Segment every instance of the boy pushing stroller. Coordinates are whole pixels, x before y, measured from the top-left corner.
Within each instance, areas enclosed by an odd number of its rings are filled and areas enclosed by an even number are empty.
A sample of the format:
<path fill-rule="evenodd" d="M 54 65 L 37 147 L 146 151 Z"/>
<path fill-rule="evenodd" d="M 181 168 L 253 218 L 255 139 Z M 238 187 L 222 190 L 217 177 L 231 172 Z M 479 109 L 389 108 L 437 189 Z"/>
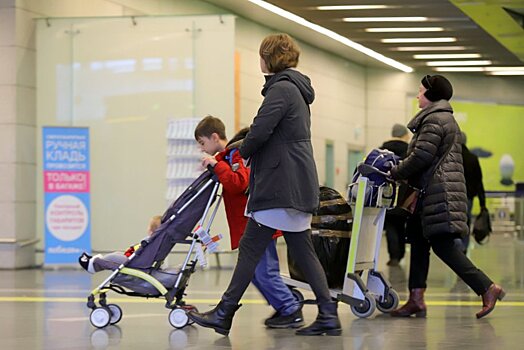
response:
<path fill-rule="evenodd" d="M 212 156 L 203 157 L 202 163 L 203 167 L 211 166 L 223 187 L 223 195 L 231 239 L 231 249 L 237 249 L 248 219 L 244 214 L 248 197 L 247 192 L 249 180 L 249 169 L 245 166 L 236 146 L 245 136 L 249 129 L 242 129 L 229 143 L 226 137 L 224 124 L 221 120 L 212 116 L 207 116 L 199 122 L 195 130 L 195 138 L 200 145 L 201 150 Z M 303 326 L 302 306 L 293 295 L 290 290 L 284 283 L 280 275 L 278 257 L 276 249 L 276 238 L 282 234 L 276 230 L 273 241 L 269 245 L 257 267 L 252 282 L 275 310 L 274 314 L 265 321 L 265 325 L 270 328 L 297 328 Z"/>

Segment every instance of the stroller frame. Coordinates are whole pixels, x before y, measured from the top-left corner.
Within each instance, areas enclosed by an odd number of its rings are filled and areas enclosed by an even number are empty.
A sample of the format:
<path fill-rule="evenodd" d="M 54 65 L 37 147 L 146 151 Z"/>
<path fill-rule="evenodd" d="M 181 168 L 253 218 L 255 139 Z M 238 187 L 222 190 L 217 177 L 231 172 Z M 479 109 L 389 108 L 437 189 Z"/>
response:
<path fill-rule="evenodd" d="M 366 318 L 372 315 L 377 308 L 382 312 L 386 313 L 396 309 L 399 303 L 399 296 L 385 276 L 380 272 L 376 270 L 379 254 L 386 210 L 393 205 L 395 199 L 387 196 L 387 186 L 394 186 L 390 184 L 385 184 L 381 186 L 373 186 L 367 177 L 361 176 L 357 181 L 348 186 L 348 201 L 353 211 L 353 224 L 345 276 L 342 290 L 338 289 L 329 289 L 332 298 L 349 305 L 354 315 L 361 318 Z M 311 304 L 316 302 L 312 300 L 304 300 L 302 293 L 295 288 L 311 290 L 309 284 L 292 279 L 287 276 L 282 276 L 283 280 L 290 288 L 297 299 L 301 302 Z M 377 200 L 373 206 L 369 206 L 375 190 Z M 357 192 L 356 199 L 352 195 L 352 189 L 356 186 Z"/>
<path fill-rule="evenodd" d="M 140 250 L 148 244 L 148 240 L 143 240 L 137 250 L 122 264 L 91 292 L 87 299 L 87 307 L 91 309 L 90 321 L 93 326 L 101 328 L 118 323 L 122 317 L 123 311 L 117 304 L 108 304 L 106 293 L 111 290 L 117 293 L 135 297 L 156 298 L 164 297 L 166 301 L 165 307 L 171 310 L 168 319 L 172 326 L 179 329 L 191 323 L 186 312 L 197 309 L 193 306 L 186 304 L 183 299 L 190 277 L 195 270 L 199 257 L 195 250 L 198 244 L 202 243 L 195 228 L 202 227 L 208 234 L 221 202 L 223 196 L 218 193 L 220 184 L 214 175 L 198 190 L 198 192 L 167 220 L 171 221 L 189 207 L 194 200 L 201 195 L 209 186 L 214 186 L 208 200 L 203 214 L 198 223 L 186 239 L 174 242 L 191 245 L 190 246 L 173 287 L 168 290 L 161 282 L 151 275 L 138 269 L 126 267 L 134 258 L 140 254 Z M 147 282 L 157 290 L 159 294 L 146 294 L 127 290 L 120 285 L 111 283 L 119 274 L 132 276 Z M 99 307 L 94 301 L 98 295 Z M 212 210 L 213 202 L 217 198 Z M 204 226 L 207 217 L 207 224 Z M 192 260 L 193 252 L 195 254 Z"/>

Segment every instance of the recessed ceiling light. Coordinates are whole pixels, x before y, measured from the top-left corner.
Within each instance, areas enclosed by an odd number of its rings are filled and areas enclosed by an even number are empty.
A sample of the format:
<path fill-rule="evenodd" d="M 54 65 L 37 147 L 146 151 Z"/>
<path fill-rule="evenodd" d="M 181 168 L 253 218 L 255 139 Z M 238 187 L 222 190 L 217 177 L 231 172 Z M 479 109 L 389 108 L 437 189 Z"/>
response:
<path fill-rule="evenodd" d="M 365 31 L 368 32 L 382 33 L 391 32 L 437 32 L 444 31 L 444 28 L 440 27 L 407 27 L 403 28 L 366 28 Z"/>
<path fill-rule="evenodd" d="M 321 10 L 364 10 L 383 9 L 390 8 L 393 6 L 381 5 L 335 5 L 333 6 L 317 6 L 316 9 Z"/>
<path fill-rule="evenodd" d="M 480 58 L 481 56 L 480 54 L 476 53 L 470 53 L 468 54 L 419 54 L 413 55 L 414 60 L 415 59 L 463 59 Z"/>
<path fill-rule="evenodd" d="M 485 71 L 485 67 L 437 67 L 433 70 L 440 72 L 483 72 Z"/>
<path fill-rule="evenodd" d="M 453 37 L 436 37 L 434 38 L 393 38 L 381 39 L 380 41 L 384 43 L 432 43 L 449 42 L 453 42 L 457 41 L 457 39 Z"/>
<path fill-rule="evenodd" d="M 524 71 L 524 66 L 516 66 L 508 67 L 510 66 L 506 66 L 504 67 L 486 67 L 486 70 L 489 71 Z"/>
<path fill-rule="evenodd" d="M 435 67 L 434 70 L 441 72 L 484 72 L 490 75 L 524 75 L 524 66 L 518 66 L 514 67 Z"/>
<path fill-rule="evenodd" d="M 427 67 L 428 66 L 432 66 L 436 67 L 441 66 L 478 66 L 491 65 L 493 61 L 487 60 L 474 60 L 472 61 L 430 61 L 426 62 Z"/>
<path fill-rule="evenodd" d="M 514 71 L 495 71 L 487 73 L 490 75 L 504 76 L 515 75 L 524 75 L 524 70 L 516 70 Z"/>
<path fill-rule="evenodd" d="M 305 27 L 330 38 L 344 45 L 352 48 L 383 63 L 407 73 L 413 72 L 413 68 L 410 67 L 370 49 L 326 28 L 308 21 L 305 19 L 281 8 L 261 0 L 250 0 L 248 1 L 271 12 Z"/>
<path fill-rule="evenodd" d="M 345 22 L 421 22 L 426 21 L 429 19 L 426 17 L 348 17 L 341 19 Z"/>
<path fill-rule="evenodd" d="M 389 49 L 389 50 L 394 51 L 457 51 L 466 50 L 466 46 L 412 46 L 408 47 L 407 46 L 403 47 L 394 47 Z"/>

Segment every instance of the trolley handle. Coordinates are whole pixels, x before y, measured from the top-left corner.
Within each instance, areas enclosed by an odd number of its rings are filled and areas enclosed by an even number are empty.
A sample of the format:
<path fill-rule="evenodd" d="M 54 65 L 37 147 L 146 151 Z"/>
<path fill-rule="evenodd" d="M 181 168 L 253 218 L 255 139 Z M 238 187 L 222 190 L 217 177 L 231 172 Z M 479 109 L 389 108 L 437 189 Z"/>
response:
<path fill-rule="evenodd" d="M 357 168 L 358 172 L 364 176 L 367 176 L 373 174 L 379 174 L 385 176 L 386 178 L 389 182 L 394 182 L 391 178 L 389 173 L 384 172 L 377 168 L 369 164 L 361 163 L 357 166 Z"/>

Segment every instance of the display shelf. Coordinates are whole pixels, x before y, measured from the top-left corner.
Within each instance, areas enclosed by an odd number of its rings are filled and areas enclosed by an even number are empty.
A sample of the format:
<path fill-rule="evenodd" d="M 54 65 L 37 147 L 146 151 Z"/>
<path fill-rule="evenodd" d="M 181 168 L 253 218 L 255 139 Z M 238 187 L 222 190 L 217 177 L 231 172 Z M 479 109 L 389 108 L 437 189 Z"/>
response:
<path fill-rule="evenodd" d="M 194 138 L 194 130 L 201 118 L 186 118 L 184 119 L 173 119 L 169 121 L 166 134 L 167 142 L 167 167 L 166 171 L 167 187 L 166 198 L 170 203 L 174 200 L 200 175 L 203 170 L 200 162 L 202 154 Z"/>

